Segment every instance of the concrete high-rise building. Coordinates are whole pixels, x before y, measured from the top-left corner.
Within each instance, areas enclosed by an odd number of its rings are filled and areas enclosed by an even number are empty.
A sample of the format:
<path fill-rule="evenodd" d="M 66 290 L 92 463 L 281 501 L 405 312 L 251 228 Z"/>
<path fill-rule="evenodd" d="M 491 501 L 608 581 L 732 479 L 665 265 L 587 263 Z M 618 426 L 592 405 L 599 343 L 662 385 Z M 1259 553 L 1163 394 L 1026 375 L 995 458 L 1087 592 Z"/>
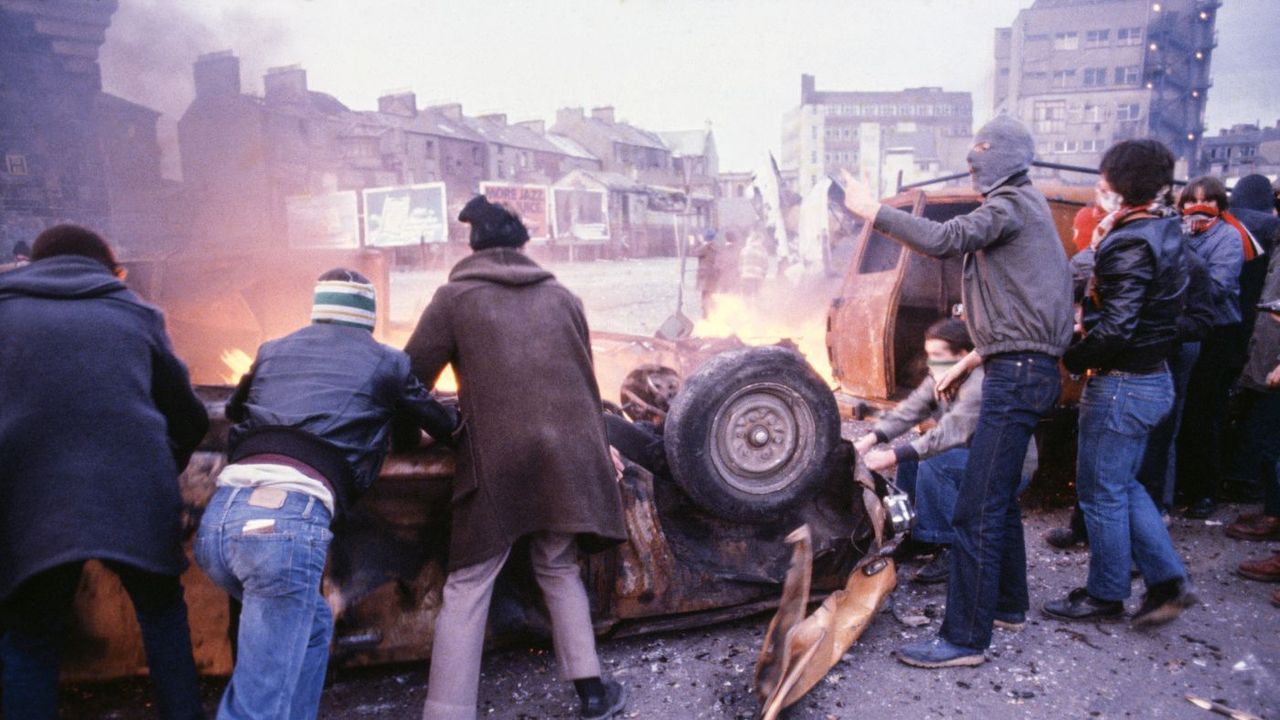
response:
<path fill-rule="evenodd" d="M 1148 137 L 1163 141 L 1194 173 L 1204 129 L 1203 116 L 1210 83 L 1210 59 L 1216 43 L 1215 19 L 1222 0 L 1036 0 L 1031 7 L 1018 13 L 1012 27 L 995 30 L 994 110 L 1011 114 L 1026 122 L 1036 139 L 1039 159 L 1095 167 L 1108 146 L 1119 140 Z"/>
<path fill-rule="evenodd" d="M 800 105 L 784 114 L 780 166 L 783 174 L 796 173 L 799 193 L 804 194 L 824 175 L 837 173 L 842 169 L 866 173 L 885 195 L 895 191 L 898 171 L 903 171 L 903 182 L 965 169 L 965 159 L 972 133 L 972 98 L 968 92 L 947 92 L 937 87 L 922 87 L 889 92 L 838 91 L 817 91 L 814 75 L 802 75 Z"/>

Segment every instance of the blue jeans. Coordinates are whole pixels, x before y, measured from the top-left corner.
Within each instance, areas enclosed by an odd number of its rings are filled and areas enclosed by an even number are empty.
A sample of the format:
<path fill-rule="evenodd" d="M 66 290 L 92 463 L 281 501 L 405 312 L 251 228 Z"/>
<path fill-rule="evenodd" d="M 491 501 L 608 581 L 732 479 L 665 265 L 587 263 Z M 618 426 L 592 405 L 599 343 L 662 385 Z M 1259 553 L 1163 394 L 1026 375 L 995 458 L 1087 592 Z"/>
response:
<path fill-rule="evenodd" d="M 1200 354 L 1200 342 L 1182 343 L 1173 353 L 1168 362 L 1173 383 L 1174 397 L 1173 407 L 1169 414 L 1151 431 L 1138 475 L 1140 483 L 1145 487 L 1161 512 L 1170 510 L 1173 504 L 1177 469 L 1175 440 L 1180 430 L 1190 376 Z"/>
<path fill-rule="evenodd" d="M 953 644 L 980 651 L 990 645 L 995 613 L 1025 613 L 1029 608 L 1023 526 L 1016 498 L 1024 458 L 1036 424 L 1054 405 L 1061 385 L 1057 358 L 1041 353 L 1008 353 L 985 358 L 982 401 L 978 425 L 970 443 L 968 459 L 952 517 L 954 532 L 946 613 L 940 635 Z"/>
<path fill-rule="evenodd" d="M 1264 498 L 1263 513 L 1269 516 L 1280 517 L 1280 392 L 1260 392 L 1250 410 L 1245 428 L 1245 442 L 1257 456 L 1264 469 Z"/>
<path fill-rule="evenodd" d="M 1089 378 L 1080 402 L 1077 471 L 1077 493 L 1089 535 L 1090 565 L 1087 586 L 1089 594 L 1100 600 L 1117 601 L 1129 598 L 1131 561 L 1136 564 L 1148 586 L 1186 577 L 1186 572 L 1150 495 L 1136 478 L 1150 432 L 1164 419 L 1173 406 L 1173 383 L 1168 371 L 1149 375 L 1099 376 Z"/>
<path fill-rule="evenodd" d="M 84 562 L 72 562 L 41 572 L 26 581 L 3 602 L 2 624 L 7 630 L 0 642 L 3 671 L 3 717 L 37 720 L 54 720 L 57 716 L 57 685 L 61 654 Z M 139 622 L 160 718 L 190 720 L 204 717 L 196 669 L 192 651 L 186 606 L 179 578 L 147 572 L 121 563 L 106 562 L 107 567 L 117 574 L 132 602 Z"/>
<path fill-rule="evenodd" d="M 923 542 L 948 545 L 953 544 L 955 537 L 951 521 L 954 511 L 958 490 L 963 478 L 969 454 L 968 448 L 961 447 L 952 449 L 920 461 L 905 461 L 898 466 L 895 484 L 910 496 L 916 512 L 916 522 L 911 531 L 912 537 Z M 1019 495 L 1025 490 L 1030 481 L 1030 477 L 1023 477 L 1017 490 Z"/>
<path fill-rule="evenodd" d="M 218 719 L 314 719 L 318 713 L 333 627 L 331 612 L 319 590 L 331 536 L 329 512 L 320 501 L 303 493 L 285 493 L 282 502 L 261 490 L 219 487 L 205 511 L 196 540 L 196 559 L 213 581 L 242 604 L 238 635 L 237 656 L 233 674 L 219 705 Z"/>

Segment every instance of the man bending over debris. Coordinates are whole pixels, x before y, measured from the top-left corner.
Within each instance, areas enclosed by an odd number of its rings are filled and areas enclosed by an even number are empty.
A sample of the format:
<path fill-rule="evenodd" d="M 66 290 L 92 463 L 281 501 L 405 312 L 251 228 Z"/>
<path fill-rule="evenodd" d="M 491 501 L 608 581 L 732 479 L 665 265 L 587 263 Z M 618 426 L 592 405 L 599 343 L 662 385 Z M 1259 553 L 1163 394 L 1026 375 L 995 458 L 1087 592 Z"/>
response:
<path fill-rule="evenodd" d="M 495 581 L 515 542 L 528 537 L 534 574 L 545 596 L 560 673 L 577 686 L 583 718 L 611 718 L 623 709 L 626 697 L 619 682 L 601 679 L 587 597 L 577 562 L 579 550 L 592 552 L 611 547 L 626 538 L 621 498 L 607 444 L 585 315 L 580 301 L 521 250 L 529 234 L 516 214 L 477 195 L 463 208 L 458 220 L 470 224 L 473 254 L 459 262 L 424 312 L 406 348 L 418 377 L 432 384 L 448 363 L 456 370 L 463 421 L 452 498 L 452 524 L 447 579 L 435 627 L 424 719 L 474 719 L 487 615 Z"/>
<path fill-rule="evenodd" d="M 374 341 L 375 287 L 355 270 L 337 269 L 322 274 L 316 286 L 311 325 L 263 346 L 226 407 L 227 417 L 237 423 L 229 435 L 229 463 L 217 478 L 217 489 L 205 510 L 195 545 L 196 559 L 214 582 L 242 603 L 235 669 L 218 708 L 219 720 L 247 718 L 315 718 L 320 702 L 333 627 L 331 611 L 319 589 L 332 535 L 330 525 L 377 477 L 387 451 L 393 420 L 426 429 L 437 440 L 448 440 L 456 425 L 456 413 L 436 402 L 411 372 L 407 355 Z"/>

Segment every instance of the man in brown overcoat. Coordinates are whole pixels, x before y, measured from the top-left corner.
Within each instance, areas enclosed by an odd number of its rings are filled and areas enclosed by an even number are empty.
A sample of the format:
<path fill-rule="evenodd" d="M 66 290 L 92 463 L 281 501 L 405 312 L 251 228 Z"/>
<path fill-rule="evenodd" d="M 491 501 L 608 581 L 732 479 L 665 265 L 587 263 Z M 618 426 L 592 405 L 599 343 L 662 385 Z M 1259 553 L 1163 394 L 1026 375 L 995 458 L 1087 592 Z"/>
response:
<path fill-rule="evenodd" d="M 532 564 L 551 616 L 554 649 L 562 676 L 575 682 L 585 718 L 609 718 L 621 711 L 626 699 L 620 683 L 601 680 L 586 594 L 577 563 L 578 551 L 595 552 L 626 539 L 621 501 L 607 443 L 582 302 L 520 250 L 529 237 L 517 215 L 479 195 L 464 207 L 458 220 L 470 224 L 473 254 L 458 263 L 426 309 L 406 347 L 415 374 L 430 387 L 448 363 L 457 374 L 462 419 L 452 500 L 452 534 L 443 604 L 436 622 L 424 719 L 475 718 L 482 645 L 493 584 L 515 541 L 529 536 Z"/>

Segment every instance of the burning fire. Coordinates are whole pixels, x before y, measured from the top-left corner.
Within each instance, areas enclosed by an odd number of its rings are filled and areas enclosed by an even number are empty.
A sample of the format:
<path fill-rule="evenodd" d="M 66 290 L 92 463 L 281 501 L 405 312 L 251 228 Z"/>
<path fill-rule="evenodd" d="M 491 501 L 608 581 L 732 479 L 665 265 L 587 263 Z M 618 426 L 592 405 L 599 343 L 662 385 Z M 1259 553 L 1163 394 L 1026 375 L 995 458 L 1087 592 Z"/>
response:
<path fill-rule="evenodd" d="M 817 373 L 830 384 L 835 385 L 826 345 L 826 309 L 824 303 L 806 303 L 804 312 L 798 317 L 780 317 L 779 305 L 764 297 L 748 298 L 739 295 L 713 294 L 710 314 L 695 323 L 693 336 L 711 338 L 736 336 L 748 345 L 768 345 L 787 338 L 794 343 Z"/>
<path fill-rule="evenodd" d="M 244 374 L 248 372 L 252 365 L 253 358 L 243 351 L 237 348 L 232 348 L 221 353 L 221 360 L 227 366 L 228 372 L 224 373 L 222 377 L 225 382 L 230 385 L 237 385 Z"/>

